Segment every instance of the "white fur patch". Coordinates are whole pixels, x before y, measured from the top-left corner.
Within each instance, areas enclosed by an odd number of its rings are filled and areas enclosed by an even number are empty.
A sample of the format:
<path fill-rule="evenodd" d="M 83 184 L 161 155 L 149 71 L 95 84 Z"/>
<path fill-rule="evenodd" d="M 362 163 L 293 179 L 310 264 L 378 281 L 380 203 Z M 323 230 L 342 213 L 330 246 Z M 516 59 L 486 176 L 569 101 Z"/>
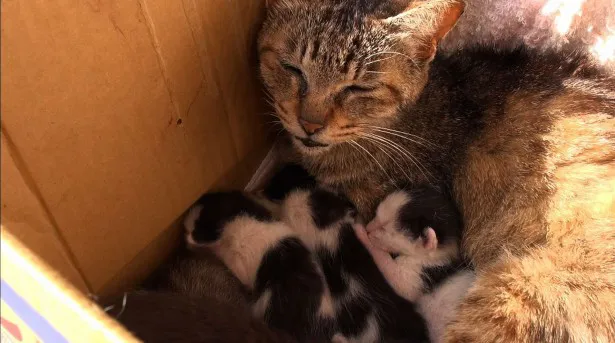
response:
<path fill-rule="evenodd" d="M 378 322 L 375 315 L 371 314 L 368 318 L 366 327 L 362 333 L 357 338 L 349 340 L 351 342 L 362 343 L 366 343 L 377 342 L 380 335 Z"/>
<path fill-rule="evenodd" d="M 378 206 L 375 219 L 382 225 L 384 225 L 393 221 L 396 221 L 398 216 L 399 210 L 405 205 L 411 201 L 410 195 L 404 191 L 395 191 L 387 196 Z"/>
<path fill-rule="evenodd" d="M 264 319 L 264 317 L 269 307 L 271 301 L 272 293 L 270 289 L 266 289 L 263 293 L 257 300 L 254 304 L 252 308 L 252 312 L 254 317 L 260 319 Z"/>
<path fill-rule="evenodd" d="M 473 284 L 475 279 L 475 273 L 468 270 L 459 273 L 451 277 L 431 293 L 420 297 L 417 302 L 419 312 L 426 321 L 429 331 L 430 341 L 433 343 L 443 342 L 443 337 L 446 327 L 454 318 L 456 314 L 457 308 Z"/>
<path fill-rule="evenodd" d="M 422 269 L 424 265 L 422 260 L 412 257 L 408 257 L 400 256 L 392 262 L 394 267 L 387 270 L 382 270 L 383 274 L 396 293 L 407 300 L 413 302 L 422 294 L 423 286 L 423 281 L 421 277 Z"/>
<path fill-rule="evenodd" d="M 347 337 L 339 333 L 334 335 L 331 342 L 334 343 L 370 343 L 377 342 L 380 336 L 380 332 L 378 322 L 374 314 L 370 314 L 366 322 L 366 326 L 364 330 L 356 337 Z"/>
<path fill-rule="evenodd" d="M 334 318 L 336 313 L 334 301 L 327 286 L 326 282 L 323 282 L 325 287 L 323 294 L 321 297 L 320 305 L 318 311 L 318 315 L 324 318 Z"/>
<path fill-rule="evenodd" d="M 289 195 L 284 202 L 281 215 L 281 220 L 287 224 L 300 238 L 312 252 L 317 246 L 323 246 L 332 251 L 336 251 L 339 244 L 339 228 L 329 228 L 322 230 L 317 228 L 312 217 L 312 210 L 309 204 L 310 191 L 298 191 Z"/>
<path fill-rule="evenodd" d="M 254 286 L 255 278 L 263 256 L 269 250 L 282 240 L 293 235 L 289 227 L 280 222 L 261 222 L 248 216 L 239 216 L 227 224 L 224 228 L 219 240 L 211 244 L 199 244 L 195 243 L 191 236 L 192 231 L 188 232 L 187 239 L 188 243 L 194 247 L 205 247 L 213 251 L 243 284 L 250 289 Z"/>
<path fill-rule="evenodd" d="M 354 299 L 357 299 L 365 296 L 364 291 L 364 286 L 358 281 L 352 277 L 342 274 L 342 278 L 346 281 L 348 287 L 345 293 L 340 296 L 334 298 L 331 295 L 323 274 L 323 282 L 325 285 L 325 292 L 321 300 L 321 305 L 319 311 L 319 315 L 329 318 L 334 318 L 338 313 L 349 302 Z"/>
<path fill-rule="evenodd" d="M 373 230 L 368 234 L 369 242 L 363 243 L 371 254 L 374 261 L 383 274 L 387 281 L 397 294 L 409 301 L 414 302 L 422 293 L 423 288 L 422 269 L 425 267 L 447 265 L 452 258 L 458 255 L 458 249 L 456 245 L 446 245 L 433 249 L 430 244 L 425 244 L 424 238 L 413 239 L 408 237 L 395 226 L 395 222 L 390 222 L 382 227 Z M 400 254 L 396 259 L 392 258 L 389 253 Z M 359 237 L 364 233 L 358 232 Z"/>
<path fill-rule="evenodd" d="M 335 334 L 332 338 L 331 343 L 348 343 L 349 341 L 346 337 L 341 334 Z"/>
<path fill-rule="evenodd" d="M 365 296 L 364 287 L 368 287 L 368 285 L 364 285 L 353 277 L 343 275 L 343 276 L 347 283 L 348 287 L 346 291 L 343 296 L 339 299 L 339 303 L 342 304 L 354 299 L 360 298 Z"/>
<path fill-rule="evenodd" d="M 186 236 L 187 242 L 189 247 L 199 245 L 192 239 L 191 234 L 194 230 L 196 221 L 199 217 L 203 209 L 203 205 L 195 205 L 190 209 L 188 213 L 184 219 L 184 225 L 186 232 Z"/>

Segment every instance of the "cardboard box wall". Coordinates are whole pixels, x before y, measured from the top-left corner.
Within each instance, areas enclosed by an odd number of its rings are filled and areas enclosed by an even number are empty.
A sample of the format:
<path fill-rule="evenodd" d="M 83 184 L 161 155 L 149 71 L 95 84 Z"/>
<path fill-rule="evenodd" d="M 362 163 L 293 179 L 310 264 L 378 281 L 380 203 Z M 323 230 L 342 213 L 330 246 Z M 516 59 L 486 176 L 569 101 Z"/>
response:
<path fill-rule="evenodd" d="M 203 192 L 215 188 L 244 187 L 270 147 L 264 124 L 262 97 L 256 75 L 255 39 L 264 11 L 264 1 L 192 0 L 57 0 L 2 0 L 1 71 L 1 173 L 2 231 L 16 238 L 17 251 L 32 251 L 37 257 L 33 261 L 43 261 L 82 294 L 112 294 L 136 284 L 160 262 L 177 243 L 179 232 L 176 222 L 182 214 Z M 14 285 L 13 289 L 24 299 L 36 302 L 26 288 Z M 12 285 L 9 275 L 3 269 L 2 279 Z M 85 297 L 75 300 L 85 304 Z"/>

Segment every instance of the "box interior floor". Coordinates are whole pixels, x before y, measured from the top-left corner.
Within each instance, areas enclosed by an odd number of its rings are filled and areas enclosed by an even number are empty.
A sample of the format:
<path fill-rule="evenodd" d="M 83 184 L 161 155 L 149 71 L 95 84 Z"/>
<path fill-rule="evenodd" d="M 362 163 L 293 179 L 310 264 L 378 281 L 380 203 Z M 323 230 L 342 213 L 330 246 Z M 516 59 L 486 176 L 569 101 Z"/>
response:
<path fill-rule="evenodd" d="M 205 191 L 222 188 L 244 188 L 271 147 L 264 112 L 263 98 L 257 76 L 255 39 L 264 14 L 264 1 L 191 0 L 166 1 L 145 0 L 26 1 L 2 1 L 1 101 L 1 175 L 2 227 L 83 294 L 109 295 L 122 291 L 142 280 L 177 244 L 180 232 L 178 220 L 189 206 Z"/>

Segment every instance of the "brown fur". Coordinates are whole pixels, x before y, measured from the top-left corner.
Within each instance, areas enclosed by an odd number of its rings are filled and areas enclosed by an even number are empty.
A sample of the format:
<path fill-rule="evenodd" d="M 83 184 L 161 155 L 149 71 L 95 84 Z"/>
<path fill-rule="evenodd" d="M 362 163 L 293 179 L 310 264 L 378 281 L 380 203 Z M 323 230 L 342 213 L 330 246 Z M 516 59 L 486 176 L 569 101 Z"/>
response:
<path fill-rule="evenodd" d="M 249 311 L 249 301 L 248 292 L 241 283 L 221 261 L 211 253 L 202 251 L 192 253 L 192 255 L 180 258 L 175 261 L 168 274 L 168 278 L 166 284 L 163 288 L 193 297 L 211 297 L 230 304 L 245 311 Z"/>
<path fill-rule="evenodd" d="M 123 297 L 113 302 L 116 306 L 109 314 L 113 316 L 137 337 L 147 343 L 166 343 L 170 342 L 183 343 L 222 343 L 233 342 L 262 343 L 269 342 L 273 343 L 294 342 L 291 338 L 284 334 L 271 330 L 263 323 L 252 318 L 250 313 L 237 308 L 231 304 L 208 297 L 188 297 L 180 294 L 151 292 L 137 292 L 126 295 L 125 306 L 122 307 Z"/>
<path fill-rule="evenodd" d="M 158 272 L 150 282 L 155 291 L 132 292 L 105 303 L 114 305 L 109 313 L 139 338 L 146 342 L 267 342 L 295 342 L 290 337 L 269 329 L 263 322 L 252 318 L 248 293 L 240 282 L 217 257 L 207 251 L 182 251 Z"/>
<path fill-rule="evenodd" d="M 435 58 L 432 65 L 424 47 L 459 13 L 459 1 L 433 0 L 399 10 L 405 12 L 383 17 L 390 9 L 384 0 L 347 2 L 340 0 L 279 0 L 271 9 L 260 40 L 262 75 L 283 125 L 294 138 L 289 138 L 303 163 L 320 181 L 344 191 L 355 201 L 363 218 L 370 219 L 378 201 L 390 190 L 405 185 L 428 183 L 448 185 L 465 220 L 464 251 L 478 269 L 478 282 L 470 292 L 448 334 L 448 342 L 615 342 L 615 141 L 615 80 L 583 54 L 566 51 L 500 50 L 477 47 Z M 324 129 L 307 136 L 297 118 L 319 121 Z M 376 88 L 370 92 L 359 91 L 348 100 L 343 90 L 349 83 Z M 313 148 L 303 145 L 306 139 L 328 146 Z M 288 72 L 283 63 L 290 63 L 304 75 Z M 389 57 L 373 63 L 374 53 Z"/>
<path fill-rule="evenodd" d="M 489 153 L 498 143 L 512 138 L 501 133 L 521 127 L 532 127 L 535 109 L 523 109 L 528 99 L 511 99 L 511 114 L 520 117 L 521 122 L 511 122 L 511 127 L 498 127 L 471 146 L 467 162 L 456 181 L 457 192 L 466 220 L 464 240 L 465 251 L 481 269 L 480 278 L 460 310 L 459 318 L 449 329 L 449 342 L 609 342 L 615 339 L 615 167 L 615 120 L 598 109 L 574 108 L 580 97 L 566 94 L 547 103 L 539 109 L 552 116 L 549 131 L 537 137 L 539 145 L 545 144 L 548 150 L 541 153 L 520 141 L 515 149 L 497 154 Z M 537 153 L 543 156 L 540 164 L 525 170 L 516 164 Z"/>
<path fill-rule="evenodd" d="M 546 12 L 542 11 L 558 1 L 554 0 L 466 0 L 467 4 L 463 19 L 450 33 L 442 43 L 440 51 L 452 52 L 458 49 L 478 44 L 487 44 L 503 48 L 509 48 L 520 45 L 530 46 L 539 49 L 564 49 L 573 47 L 592 52 L 599 39 L 606 39 L 610 35 L 614 35 L 615 21 L 615 0 L 579 0 L 559 1 L 559 5 L 553 8 L 553 12 Z M 558 20 L 567 17 L 560 12 L 561 8 L 568 3 L 581 1 L 581 13 L 571 14 L 571 22 L 566 32 L 560 32 L 557 25 Z M 610 68 L 615 68 L 615 55 L 603 62 Z"/>

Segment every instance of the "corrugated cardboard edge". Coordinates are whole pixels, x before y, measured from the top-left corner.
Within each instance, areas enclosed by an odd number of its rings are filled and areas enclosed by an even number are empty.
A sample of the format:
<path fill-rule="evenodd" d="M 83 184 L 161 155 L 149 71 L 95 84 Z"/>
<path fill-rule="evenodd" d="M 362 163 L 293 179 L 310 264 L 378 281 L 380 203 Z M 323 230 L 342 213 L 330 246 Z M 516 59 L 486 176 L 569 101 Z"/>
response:
<path fill-rule="evenodd" d="M 69 342 L 125 342 L 130 343 L 139 341 L 116 322 L 105 314 L 98 306 L 85 297 L 75 288 L 61 277 L 25 247 L 2 226 L 1 231 L 1 278 L 21 297 Z"/>

